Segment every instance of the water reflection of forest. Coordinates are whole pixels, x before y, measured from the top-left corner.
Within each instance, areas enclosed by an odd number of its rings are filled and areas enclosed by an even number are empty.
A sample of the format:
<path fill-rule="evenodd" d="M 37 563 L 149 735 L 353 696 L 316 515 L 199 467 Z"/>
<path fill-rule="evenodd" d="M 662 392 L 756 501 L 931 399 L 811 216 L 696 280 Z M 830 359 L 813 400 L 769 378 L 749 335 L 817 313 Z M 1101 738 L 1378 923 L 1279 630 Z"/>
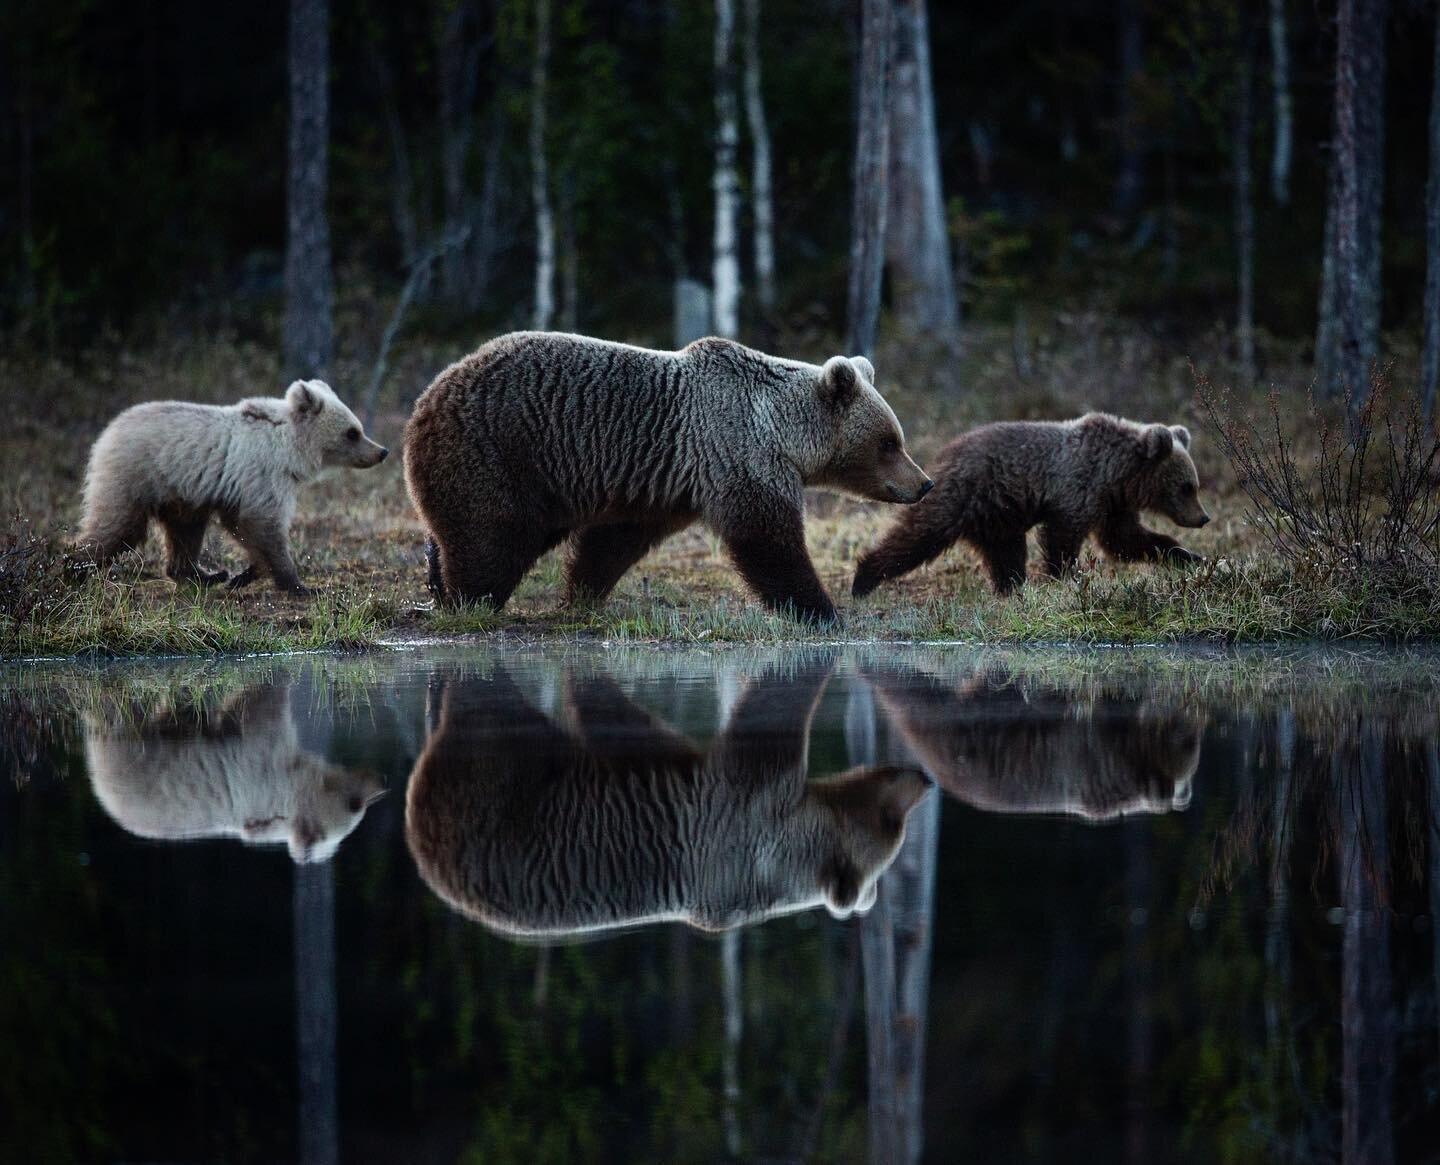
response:
<path fill-rule="evenodd" d="M 1005 1153 L 1005 1121 L 1025 1121 L 1059 1159 L 1076 1088 L 1105 1116 L 1096 1141 L 1133 1160 L 1162 1155 L 1181 1132 L 1214 1149 L 1289 1159 L 1401 1160 L 1435 1130 L 1437 950 L 1431 921 L 1440 911 L 1440 769 L 1434 669 L 1196 663 L 1159 667 L 1011 653 L 812 651 L 658 656 L 637 653 L 300 661 L 71 671 L 45 684 L 34 671 L 0 682 L 0 774 L 10 774 L 0 831 L 15 829 L 27 794 L 82 770 L 106 819 L 149 844 L 230 836 L 263 848 L 281 842 L 297 861 L 291 897 L 302 1105 L 312 1136 L 343 1137 L 335 1083 L 338 998 L 336 861 L 381 887 L 376 924 L 427 951 L 426 1012 L 533 1010 L 526 1048 L 580 1021 L 610 1028 L 657 1006 L 682 1015 L 631 1054 L 685 1059 L 714 1092 L 690 1127 L 651 1132 L 673 1147 L 802 1158 L 864 1154 L 885 1162 L 953 1151 Z M 473 948 L 442 921 L 452 908 L 492 933 L 542 945 Z M 401 857 L 435 896 L 409 905 L 395 878 Z M 669 929 L 657 948 L 650 924 L 667 920 L 720 935 L 714 946 Z M 950 1059 L 974 1055 L 990 1066 L 958 1092 Z M 556 953 L 548 942 L 618 929 L 607 941 Z M 382 968 L 401 955 L 377 951 L 362 978 L 383 995 Z M 585 1058 L 567 1071 L 605 1088 L 603 1068 Z M 798 932 L 785 918 L 817 909 L 826 925 Z M 785 1094 L 784 1120 L 761 1108 Z M 525 1105 L 502 1088 L 493 1104 Z"/>

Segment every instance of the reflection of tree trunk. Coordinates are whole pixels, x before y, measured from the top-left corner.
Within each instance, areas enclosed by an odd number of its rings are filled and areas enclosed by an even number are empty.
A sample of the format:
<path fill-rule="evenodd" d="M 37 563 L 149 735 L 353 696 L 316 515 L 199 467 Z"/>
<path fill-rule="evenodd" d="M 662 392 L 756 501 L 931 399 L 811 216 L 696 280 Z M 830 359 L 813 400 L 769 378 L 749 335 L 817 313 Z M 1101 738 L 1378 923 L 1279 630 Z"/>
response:
<path fill-rule="evenodd" d="M 331 356 L 333 294 L 326 198 L 328 171 L 328 0 L 291 0 L 289 38 L 290 103 L 287 238 L 285 269 L 284 363 L 287 376 L 324 376 Z"/>
<path fill-rule="evenodd" d="M 670 933 L 670 947 L 671 981 L 670 1004 L 671 1038 L 674 1045 L 681 1046 L 690 1039 L 693 1028 L 693 1001 L 691 963 L 691 937 L 684 925 L 674 925 Z"/>
<path fill-rule="evenodd" d="M 861 951 L 858 928 L 850 927 L 848 932 L 837 1000 L 825 1068 L 815 1102 L 808 1119 L 799 1126 L 795 1159 L 802 1162 L 810 1160 L 814 1154 L 823 1120 L 838 1081 L 852 1023 L 859 984 Z"/>
<path fill-rule="evenodd" d="M 723 935 L 721 945 L 721 971 L 724 1030 L 722 1069 L 724 1093 L 723 1124 L 727 1151 L 732 1158 L 739 1158 L 742 1146 L 740 1111 L 740 1095 L 739 1060 L 743 1031 L 743 986 L 741 972 L 741 931 L 732 928 Z"/>
<path fill-rule="evenodd" d="M 771 145 L 762 92 L 759 25 L 761 0 L 745 0 L 744 57 L 744 95 L 753 155 L 751 186 L 754 224 L 754 256 L 758 300 L 763 312 L 770 313 L 775 307 L 775 268 L 773 224 Z"/>
<path fill-rule="evenodd" d="M 1440 1001 L 1440 745 L 1431 742 L 1426 751 L 1426 771 L 1428 787 L 1428 800 L 1427 841 L 1429 856 L 1429 896 L 1432 940 L 1433 944 L 1432 971 L 1436 986 L 1436 998 Z"/>
<path fill-rule="evenodd" d="M 1268 880 L 1269 897 L 1265 949 L 1266 981 L 1264 1006 L 1273 1112 L 1284 1112 L 1283 1097 L 1295 1090 L 1298 1066 L 1290 1023 L 1291 964 L 1288 880 L 1295 807 L 1292 802 L 1294 784 L 1295 720 L 1293 710 L 1280 713 L 1275 730 L 1276 766 L 1270 816 L 1270 860 Z"/>
<path fill-rule="evenodd" d="M 555 250 L 553 217 L 550 203 L 546 143 L 546 111 L 550 46 L 550 0 L 535 0 L 535 38 L 531 77 L 531 93 L 530 152 L 532 195 L 535 217 L 536 243 L 534 301 L 532 325 L 536 331 L 550 330 L 554 311 Z"/>
<path fill-rule="evenodd" d="M 1346 750 L 1345 759 L 1354 759 L 1354 765 L 1341 767 L 1336 792 L 1339 827 L 1340 890 L 1345 913 L 1343 946 L 1342 1003 L 1343 1060 L 1342 1070 L 1343 1161 L 1366 1165 L 1386 1165 L 1394 1159 L 1392 1130 L 1394 1022 L 1391 997 L 1388 907 L 1382 894 L 1389 873 L 1386 776 L 1383 740 L 1374 729 L 1362 726 L 1357 753 Z"/>
<path fill-rule="evenodd" d="M 299 1160 L 305 1165 L 331 1165 L 338 1160 L 337 1019 L 333 866 L 329 863 L 297 865 L 294 870 L 293 913 L 299 1106 Z"/>
<path fill-rule="evenodd" d="M 889 158 L 889 79 L 891 66 L 893 0 L 861 0 L 861 43 L 859 57 L 856 146 L 853 162 L 851 247 L 848 298 L 849 353 L 873 356 L 878 324 L 885 252 Z"/>
<path fill-rule="evenodd" d="M 1124 950 L 1128 1023 L 1127 1042 L 1129 1113 L 1127 1128 L 1127 1161 L 1150 1162 L 1150 1084 L 1153 1073 L 1153 1022 L 1150 1011 L 1150 973 L 1148 948 L 1148 905 L 1151 894 L 1148 837 L 1140 823 L 1130 823 L 1124 830 L 1126 916 Z"/>
<path fill-rule="evenodd" d="M 714 328 L 717 335 L 732 337 L 738 335 L 740 286 L 737 227 L 739 199 L 737 157 L 739 136 L 734 68 L 734 0 L 715 0 L 714 54 L 716 126 L 713 183 L 715 199 L 713 247 L 713 286 Z"/>
<path fill-rule="evenodd" d="M 931 77 L 926 0 L 896 0 L 894 20 L 894 58 L 889 126 L 891 151 L 890 190 L 886 237 L 896 319 L 912 329 L 950 344 L 958 338 L 959 321 L 941 180 Z"/>

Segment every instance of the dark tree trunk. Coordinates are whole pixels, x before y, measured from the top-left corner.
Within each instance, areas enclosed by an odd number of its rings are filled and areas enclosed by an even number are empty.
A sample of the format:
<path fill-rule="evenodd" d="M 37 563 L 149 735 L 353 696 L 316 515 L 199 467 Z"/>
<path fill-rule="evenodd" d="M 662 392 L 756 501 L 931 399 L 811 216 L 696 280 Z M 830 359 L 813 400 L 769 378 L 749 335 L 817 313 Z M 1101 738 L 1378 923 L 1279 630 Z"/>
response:
<path fill-rule="evenodd" d="M 1383 148 L 1386 0 L 1339 0 L 1337 28 L 1335 103 L 1335 132 L 1332 163 L 1334 188 L 1326 234 L 1332 234 L 1333 298 L 1329 306 L 1322 301 L 1321 333 L 1317 336 L 1317 368 L 1327 372 L 1333 359 L 1333 377 L 1321 381 L 1322 390 L 1347 393 L 1352 420 L 1368 399 L 1371 367 L 1378 353 L 1380 298 L 1380 247 L 1383 186 Z M 1333 353 L 1318 351 L 1325 333 L 1326 307 L 1334 307 Z"/>
<path fill-rule="evenodd" d="M 1293 100 L 1290 88 L 1288 35 L 1284 0 L 1270 0 L 1269 28 L 1272 71 L 1272 91 L 1274 106 L 1274 136 L 1271 173 L 1271 195 L 1278 204 L 1285 205 L 1289 200 L 1289 183 L 1293 144 Z"/>
<path fill-rule="evenodd" d="M 438 50 L 438 75 L 443 219 L 442 234 L 447 237 L 457 235 L 463 227 L 467 209 L 466 169 L 473 128 L 474 104 L 478 81 L 479 48 L 474 29 L 474 14 L 468 4 L 458 2 L 448 13 L 441 29 Z M 446 299 L 454 303 L 463 297 L 465 277 L 463 254 L 458 248 L 444 255 L 441 264 L 441 288 Z"/>
<path fill-rule="evenodd" d="M 532 196 L 536 235 L 535 274 L 532 327 L 538 331 L 550 330 L 555 308 L 555 247 L 553 215 L 550 201 L 546 131 L 550 48 L 550 0 L 535 0 L 535 39 L 531 73 L 531 90 L 530 153 Z"/>
<path fill-rule="evenodd" d="M 745 0 L 745 21 L 743 42 L 745 106 L 752 147 L 752 180 L 751 184 L 754 230 L 754 256 L 757 298 L 763 314 L 773 313 L 776 298 L 772 187 L 772 163 L 771 144 L 763 97 L 760 40 L 760 0 Z"/>
<path fill-rule="evenodd" d="M 1440 375 L 1440 11 L 1436 12 L 1436 30 L 1429 129 L 1429 169 L 1426 194 L 1426 279 L 1424 301 L 1424 329 L 1421 368 L 1422 401 L 1426 421 L 1432 420 Z"/>
<path fill-rule="evenodd" d="M 1119 8 L 1119 74 L 1117 116 L 1119 155 L 1113 202 L 1116 213 L 1129 217 L 1139 208 L 1142 180 L 1142 155 L 1135 92 L 1142 66 L 1142 30 L 1139 0 L 1121 0 Z"/>
<path fill-rule="evenodd" d="M 328 155 L 328 0 L 291 0 L 289 35 L 290 126 L 283 360 L 287 376 L 321 376 L 327 371 L 332 347 L 333 287 L 326 202 Z"/>
<path fill-rule="evenodd" d="M 420 244 L 414 205 L 413 182 L 408 140 L 396 97 L 393 74 L 380 46 L 370 41 L 367 45 L 367 53 L 391 150 L 392 180 L 391 195 L 392 215 L 404 267 L 410 268 L 418 256 Z"/>
<path fill-rule="evenodd" d="M 958 340 L 959 319 L 941 179 L 931 78 L 926 0 L 896 0 L 893 21 L 893 70 L 889 129 L 892 152 L 886 238 L 894 312 L 900 323 L 948 344 Z"/>
<path fill-rule="evenodd" d="M 888 121 L 892 35 L 893 0 L 862 0 L 859 62 L 856 147 L 854 156 L 851 257 L 848 296 L 848 349 L 851 354 L 873 356 L 877 333 L 885 252 L 889 158 Z"/>
<path fill-rule="evenodd" d="M 1237 264 L 1237 298 L 1236 339 L 1240 376 L 1245 385 L 1252 385 L 1257 377 L 1254 335 L 1254 209 L 1251 148 L 1253 119 L 1253 32 L 1247 27 L 1242 29 L 1233 151 Z"/>

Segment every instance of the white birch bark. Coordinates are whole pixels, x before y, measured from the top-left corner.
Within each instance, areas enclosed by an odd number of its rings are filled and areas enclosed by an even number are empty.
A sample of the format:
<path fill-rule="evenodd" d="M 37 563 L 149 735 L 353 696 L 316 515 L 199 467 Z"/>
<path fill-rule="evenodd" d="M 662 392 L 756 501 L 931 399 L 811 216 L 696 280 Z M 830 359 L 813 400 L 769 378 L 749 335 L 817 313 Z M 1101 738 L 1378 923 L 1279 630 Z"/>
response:
<path fill-rule="evenodd" d="M 546 111 L 550 46 L 550 0 L 535 0 L 535 38 L 531 77 L 531 113 L 529 146 L 531 158 L 532 192 L 536 236 L 534 297 L 532 325 L 537 332 L 550 330 L 555 310 L 555 244 L 553 214 L 550 202 L 546 141 Z"/>
<path fill-rule="evenodd" d="M 774 254 L 771 145 L 763 98 L 759 29 L 761 0 L 745 0 L 744 55 L 744 92 L 747 120 L 752 146 L 752 196 L 754 227 L 754 257 L 757 299 L 763 311 L 771 312 L 775 305 L 775 259 Z"/>
<path fill-rule="evenodd" d="M 889 157 L 889 99 L 892 44 L 893 0 L 863 0 L 859 62 L 856 143 L 853 170 L 851 261 L 848 295 L 849 352 L 872 357 L 877 334 L 885 250 Z"/>
<path fill-rule="evenodd" d="M 716 124 L 713 187 L 715 198 L 713 261 L 714 329 L 717 335 L 735 337 L 739 330 L 740 274 L 738 256 L 738 213 L 739 195 L 736 163 L 738 148 L 738 123 L 734 68 L 735 17 L 733 0 L 715 0 L 714 59 Z"/>

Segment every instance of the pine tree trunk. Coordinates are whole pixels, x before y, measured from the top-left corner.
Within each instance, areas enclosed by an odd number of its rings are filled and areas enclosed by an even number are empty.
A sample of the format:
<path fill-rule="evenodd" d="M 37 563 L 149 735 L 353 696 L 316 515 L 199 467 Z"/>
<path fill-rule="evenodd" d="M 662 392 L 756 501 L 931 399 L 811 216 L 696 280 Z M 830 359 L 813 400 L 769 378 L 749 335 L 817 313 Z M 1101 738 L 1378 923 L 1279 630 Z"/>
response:
<path fill-rule="evenodd" d="M 715 0 L 714 59 L 716 126 L 713 186 L 715 198 L 715 214 L 713 244 L 713 296 L 715 333 L 733 338 L 739 331 L 740 276 L 738 254 L 738 217 L 739 195 L 737 170 L 738 128 L 734 59 L 735 18 L 733 0 Z"/>
<path fill-rule="evenodd" d="M 1337 274 L 1336 229 L 1339 213 L 1339 176 L 1338 165 L 1332 145 L 1332 152 L 1326 180 L 1326 211 L 1322 244 L 1322 264 L 1317 309 L 1317 327 L 1315 345 L 1315 386 L 1318 396 L 1333 397 L 1339 394 L 1339 312 Z"/>
<path fill-rule="evenodd" d="M 1421 367 L 1422 405 L 1427 422 L 1433 420 L 1437 389 L 1440 378 L 1440 12 L 1436 14 L 1436 30 L 1429 130 L 1429 169 L 1426 193 L 1426 276 L 1424 300 L 1424 328 Z"/>
<path fill-rule="evenodd" d="M 467 209 L 466 169 L 473 128 L 473 109 L 478 77 L 478 50 L 471 26 L 472 14 L 467 4 L 459 3 L 450 10 L 442 27 L 438 54 L 443 218 L 442 235 L 452 237 L 462 229 Z M 459 248 L 448 251 L 441 261 L 441 288 L 446 299 L 455 304 L 463 299 L 465 274 L 463 253 Z"/>
<path fill-rule="evenodd" d="M 892 47 L 893 0 L 862 0 L 858 85 L 856 150 L 854 154 L 851 257 L 848 296 L 848 347 L 850 354 L 873 356 L 878 327 L 885 249 L 889 160 L 889 96 Z"/>
<path fill-rule="evenodd" d="M 1338 344 L 1338 378 L 1340 390 L 1348 394 L 1351 422 L 1369 398 L 1371 367 L 1378 353 L 1380 294 L 1380 221 L 1383 186 L 1384 46 L 1386 0 L 1340 0 L 1337 25 L 1334 167 L 1336 175 L 1334 251 Z"/>
<path fill-rule="evenodd" d="M 332 340 L 333 288 L 326 203 L 328 156 L 328 0 L 291 0 L 289 35 L 290 126 L 283 360 L 287 376 L 324 376 L 330 360 Z"/>
<path fill-rule="evenodd" d="M 535 38 L 531 77 L 531 113 L 529 146 L 531 159 L 532 195 L 535 217 L 536 242 L 533 328 L 538 331 L 549 331 L 554 316 L 555 248 L 553 215 L 550 203 L 546 146 L 546 111 L 550 46 L 550 0 L 535 0 Z"/>
<path fill-rule="evenodd" d="M 578 330 L 578 249 L 576 236 L 573 179 L 567 174 L 561 181 L 560 214 L 561 223 L 560 236 L 560 291 L 559 326 L 562 331 L 574 333 Z"/>
<path fill-rule="evenodd" d="M 1293 98 L 1290 90 L 1288 36 L 1284 0 L 1270 0 L 1269 28 L 1272 70 L 1272 87 L 1274 107 L 1274 137 L 1271 174 L 1271 195 L 1278 204 L 1287 205 L 1289 200 L 1289 181 L 1293 148 Z"/>
<path fill-rule="evenodd" d="M 1117 126 L 1119 141 L 1119 160 L 1113 203 L 1116 213 L 1128 217 L 1138 209 L 1141 193 L 1141 146 L 1135 92 L 1142 66 L 1142 31 L 1139 0 L 1121 0 L 1119 12 L 1119 83 L 1117 113 Z"/>
<path fill-rule="evenodd" d="M 1240 70 L 1237 82 L 1237 102 L 1233 156 L 1234 167 L 1237 264 L 1237 304 L 1236 337 L 1240 376 L 1245 386 L 1253 385 L 1257 376 L 1254 337 L 1254 215 L 1251 148 L 1253 113 L 1253 36 L 1248 28 L 1241 31 Z"/>
<path fill-rule="evenodd" d="M 776 300 L 773 219 L 771 145 L 763 98 L 759 27 L 761 0 L 745 0 L 744 59 L 744 89 L 747 119 L 753 152 L 751 184 L 754 226 L 754 257 L 757 298 L 762 311 L 768 314 L 774 310 Z"/>
<path fill-rule="evenodd" d="M 474 213 L 467 250 L 465 304 L 470 311 L 479 310 L 493 276 L 493 265 L 498 239 L 498 212 L 502 170 L 501 160 L 505 134 L 505 120 L 499 96 L 495 95 L 484 158 L 484 171 L 478 208 Z"/>
<path fill-rule="evenodd" d="M 889 129 L 891 150 L 890 185 L 886 241 L 895 317 L 904 325 L 948 345 L 958 341 L 959 319 L 941 179 L 930 69 L 926 0 L 895 0 L 892 87 Z"/>

